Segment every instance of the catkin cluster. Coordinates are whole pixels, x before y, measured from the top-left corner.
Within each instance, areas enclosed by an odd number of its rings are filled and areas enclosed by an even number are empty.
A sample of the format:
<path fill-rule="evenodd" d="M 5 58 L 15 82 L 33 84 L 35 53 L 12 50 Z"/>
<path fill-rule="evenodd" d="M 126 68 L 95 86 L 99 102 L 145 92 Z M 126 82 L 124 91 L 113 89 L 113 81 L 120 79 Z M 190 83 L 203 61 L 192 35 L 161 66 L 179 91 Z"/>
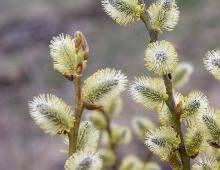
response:
<path fill-rule="evenodd" d="M 188 94 L 181 94 L 177 90 L 185 85 L 188 81 L 193 71 L 192 65 L 185 63 L 179 63 L 179 57 L 174 44 L 165 40 L 158 40 L 159 35 L 166 31 L 172 31 L 178 23 L 180 13 L 176 0 L 157 0 L 149 5 L 145 5 L 143 1 L 135 2 L 134 6 L 129 6 L 130 0 L 118 0 L 105 2 L 103 4 L 105 10 L 109 16 L 119 24 L 124 26 L 142 20 L 149 34 L 150 40 L 146 45 L 147 47 L 144 53 L 145 69 L 154 73 L 156 77 L 150 77 L 145 75 L 136 77 L 130 85 L 129 90 L 134 101 L 146 109 L 155 110 L 158 116 L 159 124 L 156 128 L 152 122 L 146 118 L 136 118 L 131 122 L 137 135 L 141 140 L 145 135 L 145 143 L 149 150 L 171 165 L 172 169 L 181 169 L 186 170 L 190 169 L 190 159 L 198 159 L 192 167 L 194 169 L 211 169 L 216 170 L 220 169 L 220 164 L 217 160 L 218 156 L 218 152 L 215 154 L 208 152 L 220 146 L 219 141 L 220 137 L 219 111 L 212 108 L 209 103 L 207 98 L 203 92 L 197 90 L 193 90 Z M 210 51 L 205 55 L 204 64 L 207 70 L 218 80 L 220 80 L 220 52 L 218 49 Z M 142 6 L 145 8 L 139 15 L 134 15 L 138 12 L 137 8 Z M 129 14 L 132 21 L 128 19 L 128 10 Z M 186 134 L 182 127 L 184 126 L 186 129 Z M 126 14 L 126 18 L 122 16 Z M 121 7 L 124 3 L 124 8 Z M 112 11 L 117 11 L 117 14 Z"/>
<path fill-rule="evenodd" d="M 74 36 L 61 34 L 53 38 L 50 45 L 50 52 L 53 63 L 54 69 L 58 71 L 71 82 L 74 82 L 75 96 L 75 100 L 74 109 L 63 101 L 63 100 L 51 94 L 42 94 L 33 98 L 33 100 L 29 102 L 30 114 L 38 126 L 45 132 L 53 136 L 58 135 L 62 136 L 63 139 L 68 148 L 63 151 L 68 154 L 68 158 L 65 164 L 65 170 L 101 170 L 103 166 L 102 152 L 97 152 L 98 143 L 100 135 L 100 128 L 96 126 L 101 116 L 102 119 L 103 114 L 99 113 L 97 117 L 94 113 L 92 121 L 84 121 L 82 118 L 82 114 L 84 109 L 90 110 L 92 108 L 100 109 L 108 113 L 108 116 L 114 116 L 118 111 L 121 101 L 119 100 L 119 96 L 125 89 L 127 79 L 125 75 L 118 70 L 107 68 L 99 70 L 86 79 L 82 85 L 80 80 L 86 67 L 89 54 L 89 48 L 86 40 L 84 36 L 81 32 L 77 31 Z M 111 132 L 112 140 L 116 142 L 125 143 L 130 140 L 130 132 L 127 128 L 115 127 Z M 101 122 L 101 125 L 104 129 L 106 121 L 107 121 L 105 117 Z M 110 159 L 115 157 L 114 152 L 111 156 L 111 149 L 106 155 L 110 155 Z M 96 123 L 93 124 L 93 118 Z"/>
<path fill-rule="evenodd" d="M 167 162 L 173 170 L 220 170 L 219 152 L 220 144 L 220 110 L 212 107 L 204 93 L 197 90 L 193 90 L 187 94 L 182 94 L 177 90 L 186 84 L 194 70 L 191 64 L 183 62 L 179 62 L 179 56 L 175 45 L 171 42 L 164 40 L 159 40 L 158 36 L 166 31 L 172 31 L 178 23 L 180 12 L 176 0 L 157 0 L 149 5 L 145 5 L 144 1 L 134 0 L 100 0 L 104 10 L 118 25 L 125 26 L 137 22 L 142 21 L 149 35 L 150 41 L 142 45 L 147 47 L 143 53 L 146 71 L 153 72 L 155 76 L 151 77 L 147 75 L 137 76 L 129 85 L 129 92 L 134 101 L 146 110 L 154 110 L 158 118 L 158 124 L 153 123 L 151 120 L 144 116 L 136 116 L 129 122 L 136 136 L 139 140 L 144 142 L 150 152 L 156 155 L 163 161 Z M 107 168 L 123 170 L 161 170 L 161 167 L 155 162 L 151 161 L 150 156 L 144 161 L 139 158 L 135 155 L 127 155 L 120 160 L 117 154 L 117 147 L 129 144 L 132 138 L 131 130 L 126 126 L 112 122 L 118 117 L 122 107 L 121 93 L 126 89 L 127 83 L 127 77 L 119 70 L 108 68 L 100 69 L 87 78 L 82 84 L 81 80 L 88 63 L 89 51 L 89 47 L 85 37 L 81 32 L 77 31 L 74 36 L 61 34 L 53 38 L 50 45 L 50 53 L 53 63 L 54 69 L 61 73 L 69 82 L 74 84 L 75 95 L 73 108 L 63 101 L 62 99 L 51 94 L 42 94 L 34 98 L 29 103 L 30 115 L 38 126 L 46 133 L 52 136 L 59 135 L 63 138 L 64 142 L 67 146 L 64 151 L 68 156 L 64 168 L 66 170 L 99 170 Z M 220 82 L 220 49 L 210 51 L 205 54 L 204 61 L 205 68 Z M 84 110 L 89 110 L 89 120 L 84 120 L 83 113 Z"/>

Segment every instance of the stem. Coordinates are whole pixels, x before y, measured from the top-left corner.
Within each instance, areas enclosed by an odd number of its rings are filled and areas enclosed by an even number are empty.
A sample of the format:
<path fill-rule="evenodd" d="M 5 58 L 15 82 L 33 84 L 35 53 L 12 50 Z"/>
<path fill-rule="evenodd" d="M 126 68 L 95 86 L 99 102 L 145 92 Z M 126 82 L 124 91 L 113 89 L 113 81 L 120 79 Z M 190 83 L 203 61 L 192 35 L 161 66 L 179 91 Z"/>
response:
<path fill-rule="evenodd" d="M 174 127 L 173 127 L 176 132 L 179 136 L 181 141 L 180 145 L 178 149 L 182 164 L 183 168 L 183 170 L 190 170 L 190 159 L 187 154 L 184 141 L 183 135 L 181 127 L 180 116 L 181 110 L 179 105 L 176 106 L 173 95 L 172 85 L 171 76 L 170 76 L 166 75 L 168 76 L 163 76 L 164 81 L 166 88 L 167 93 L 169 97 L 166 103 L 169 109 L 172 114 L 174 121 Z"/>
<path fill-rule="evenodd" d="M 72 154 L 76 152 L 77 141 L 78 133 L 79 128 L 82 114 L 83 110 L 83 105 L 81 95 L 81 76 L 75 76 L 74 79 L 75 98 L 75 121 L 74 126 L 70 131 L 68 134 L 69 140 L 69 152 L 68 156 L 70 157 Z"/>
<path fill-rule="evenodd" d="M 107 127 L 106 125 L 106 129 L 109 139 L 109 145 L 110 149 L 114 152 L 115 155 L 117 155 L 116 148 L 116 144 L 113 143 L 111 139 L 112 130 L 111 125 L 111 120 L 108 116 L 106 112 L 101 105 L 97 105 L 89 103 L 84 102 L 83 105 L 83 107 L 87 109 L 88 110 L 96 110 L 100 111 L 103 115 L 106 121 Z M 116 163 L 112 166 L 112 170 L 116 170 L 117 168 L 117 161 L 116 159 Z M 115 157 L 117 158 L 117 156 Z"/>
<path fill-rule="evenodd" d="M 147 15 L 142 14 L 140 17 L 144 24 L 149 34 L 150 38 L 150 43 L 156 41 L 158 37 L 158 32 L 152 29 L 150 25 L 149 26 L 149 22 L 146 21 L 148 20 L 146 16 Z"/>
<path fill-rule="evenodd" d="M 114 152 L 115 155 L 117 155 L 116 149 L 116 145 L 112 142 L 111 138 L 112 134 L 112 131 L 110 119 L 106 113 L 102 108 L 101 111 L 103 114 L 106 120 L 107 124 L 106 130 L 108 134 L 109 138 L 109 145 L 110 149 Z M 116 170 L 117 168 L 117 160 L 116 160 L 114 165 L 112 166 L 112 170 Z M 117 159 L 117 156 L 116 157 Z"/>
<path fill-rule="evenodd" d="M 166 100 L 166 105 L 167 105 L 169 109 L 172 114 L 174 121 L 174 127 L 173 127 L 177 134 L 180 138 L 181 142 L 179 148 L 178 147 L 179 156 L 180 156 L 183 168 L 183 170 L 190 170 L 190 158 L 187 154 L 184 141 L 182 130 L 181 128 L 180 115 L 181 110 L 179 105 L 176 105 L 173 94 L 173 90 L 172 83 L 171 78 L 172 80 L 172 75 L 170 74 L 163 76 L 164 83 L 166 87 L 166 92 L 168 96 L 169 96 L 167 102 Z M 149 34 L 150 38 L 150 43 L 157 41 L 158 37 L 158 32 L 154 30 L 153 31 L 147 21 L 147 17 L 144 15 L 142 15 L 141 18 Z"/>

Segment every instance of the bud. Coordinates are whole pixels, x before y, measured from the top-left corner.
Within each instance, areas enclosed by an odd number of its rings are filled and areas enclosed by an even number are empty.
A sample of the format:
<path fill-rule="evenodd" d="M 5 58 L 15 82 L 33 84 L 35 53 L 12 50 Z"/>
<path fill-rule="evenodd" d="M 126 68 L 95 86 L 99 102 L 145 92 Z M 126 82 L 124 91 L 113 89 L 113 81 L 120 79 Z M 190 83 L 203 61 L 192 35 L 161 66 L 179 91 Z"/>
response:
<path fill-rule="evenodd" d="M 85 37 L 82 33 L 83 32 L 77 31 L 76 31 L 74 35 L 74 40 L 75 44 L 76 52 L 80 52 L 78 51 L 82 50 L 84 54 L 84 60 L 87 60 L 88 58 L 89 51 L 89 47 L 87 43 L 87 41 Z"/>
<path fill-rule="evenodd" d="M 94 112 L 93 112 L 91 116 L 91 120 L 94 126 L 99 129 L 101 130 L 106 128 L 107 127 L 107 123 L 105 118 L 103 114 L 100 112 L 96 111 Z"/>
<path fill-rule="evenodd" d="M 184 86 L 188 81 L 190 77 L 193 72 L 193 66 L 191 64 L 187 63 L 179 63 L 181 64 L 177 65 L 176 69 L 173 73 L 172 75 L 172 79 L 173 87 L 175 88 L 179 88 Z"/>
<path fill-rule="evenodd" d="M 122 161 L 121 165 L 119 166 L 119 170 L 139 170 L 143 169 L 144 164 L 143 163 L 140 159 L 133 155 L 128 155 L 130 156 L 126 156 Z"/>
<path fill-rule="evenodd" d="M 106 113 L 106 114 L 109 118 L 113 118 L 118 116 L 122 108 L 122 99 L 119 97 L 115 98 L 114 98 L 110 101 L 104 104 L 103 107 Z"/>
<path fill-rule="evenodd" d="M 155 126 L 153 122 L 149 119 L 146 117 L 135 117 L 132 121 L 132 126 L 135 133 L 140 140 L 141 140 L 145 138 L 145 135 L 148 131 L 153 129 L 154 127 L 155 129 Z"/>
<path fill-rule="evenodd" d="M 191 157 L 193 158 L 198 155 L 199 152 L 202 146 L 204 137 L 203 138 L 202 133 L 199 129 L 195 128 L 191 127 L 193 128 L 188 128 L 187 131 L 185 139 L 186 139 L 187 154 Z"/>
<path fill-rule="evenodd" d="M 116 156 L 114 152 L 110 149 L 101 149 L 100 151 L 99 149 L 100 158 L 101 158 L 103 162 L 103 166 L 109 168 L 107 167 L 111 167 L 115 164 L 116 160 Z"/>
<path fill-rule="evenodd" d="M 155 162 L 148 162 L 144 165 L 144 169 L 142 170 L 162 170 L 159 164 Z"/>
<path fill-rule="evenodd" d="M 172 113 L 171 114 L 170 110 L 166 104 L 161 104 L 160 108 L 159 106 L 157 110 L 157 111 L 160 123 L 162 124 L 160 125 L 170 126 L 174 126 L 174 122 L 175 122 L 173 118 Z M 183 98 L 182 94 L 177 92 L 174 92 L 174 100 L 176 104 L 180 104 L 182 102 Z"/>
<path fill-rule="evenodd" d="M 110 139 L 112 143 L 122 145 L 129 144 L 131 140 L 132 136 L 130 129 L 124 126 L 122 126 L 116 125 L 112 127 L 111 134 L 111 139 Z"/>
<path fill-rule="evenodd" d="M 169 159 L 164 160 L 168 163 L 169 163 L 169 164 L 172 168 L 172 170 L 183 170 L 182 164 L 179 157 L 178 151 L 176 149 L 176 151 L 170 154 L 168 158 Z"/>

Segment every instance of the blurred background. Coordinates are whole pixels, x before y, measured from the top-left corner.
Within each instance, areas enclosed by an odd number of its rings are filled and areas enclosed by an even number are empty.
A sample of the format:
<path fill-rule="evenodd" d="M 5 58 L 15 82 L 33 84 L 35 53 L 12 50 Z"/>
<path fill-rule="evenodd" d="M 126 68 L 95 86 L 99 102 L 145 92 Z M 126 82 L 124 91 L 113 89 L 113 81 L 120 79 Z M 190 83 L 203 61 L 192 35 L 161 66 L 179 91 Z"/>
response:
<path fill-rule="evenodd" d="M 60 137 L 51 138 L 44 134 L 34 123 L 31 119 L 28 113 L 28 101 L 40 93 L 52 93 L 66 100 L 69 104 L 73 104 L 73 91 L 72 84 L 64 79 L 59 73 L 53 70 L 48 47 L 51 38 L 62 32 L 72 34 L 77 30 L 81 30 L 86 35 L 90 48 L 90 55 L 88 67 L 86 71 L 86 77 L 100 68 L 111 67 L 122 70 L 127 74 L 131 82 L 134 76 L 150 74 L 144 68 L 143 60 L 144 50 L 146 46 L 146 30 L 141 22 L 128 27 L 121 27 L 114 23 L 103 11 L 99 0 L 0 0 L 0 169 L 3 170 L 62 170 L 66 156 L 58 151 L 65 147 Z M 175 44 L 179 52 L 180 60 L 192 63 L 195 68 L 195 70 L 189 83 L 181 91 L 184 95 L 195 89 L 203 91 L 208 97 L 212 106 L 216 107 L 220 106 L 220 85 L 203 67 L 202 59 L 205 53 L 210 49 L 220 48 L 220 0 L 177 0 L 181 11 L 181 15 L 179 24 L 173 33 L 166 33 L 160 37 L 169 40 Z M 124 102 L 124 106 L 121 115 L 116 121 L 129 125 L 133 117 L 137 115 L 146 115 L 157 121 L 156 117 L 154 112 L 144 111 L 141 107 L 134 103 L 126 91 L 123 96 Z M 143 158 L 147 150 L 142 143 L 134 139 L 130 147 L 126 146 L 120 148 L 118 152 L 122 155 L 125 153 L 135 153 Z"/>

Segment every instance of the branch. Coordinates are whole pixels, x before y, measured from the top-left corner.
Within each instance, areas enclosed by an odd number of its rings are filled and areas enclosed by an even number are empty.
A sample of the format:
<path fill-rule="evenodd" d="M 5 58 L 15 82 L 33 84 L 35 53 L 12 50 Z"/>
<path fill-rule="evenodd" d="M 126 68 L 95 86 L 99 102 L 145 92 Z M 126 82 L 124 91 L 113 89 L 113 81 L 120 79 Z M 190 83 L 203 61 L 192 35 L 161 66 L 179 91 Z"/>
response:
<path fill-rule="evenodd" d="M 100 111 L 103 115 L 106 121 L 106 125 L 107 124 L 105 131 L 106 129 L 109 139 L 109 145 L 110 149 L 114 152 L 115 155 L 117 155 L 116 150 L 116 145 L 112 142 L 111 137 L 112 134 L 111 121 L 106 112 L 103 108 L 103 106 L 99 105 L 97 105 L 89 103 L 84 102 L 83 105 L 83 107 L 87 109 L 88 110 L 96 110 Z M 117 163 L 115 163 L 112 168 L 112 170 L 116 170 L 117 168 Z"/>
<path fill-rule="evenodd" d="M 110 119 L 107 114 L 104 110 L 104 109 L 99 110 L 102 112 L 106 120 L 107 124 L 106 130 L 108 134 L 109 138 L 109 145 L 110 149 L 114 152 L 115 155 L 117 155 L 116 148 L 116 144 L 113 143 L 111 139 L 112 135 L 112 131 Z M 117 160 L 116 160 L 114 165 L 112 166 L 112 170 L 116 170 L 117 168 Z M 117 156 L 116 157 L 117 159 Z"/>
<path fill-rule="evenodd" d="M 77 141 L 78 133 L 79 128 L 82 114 L 84 108 L 82 103 L 81 92 L 81 76 L 75 76 L 74 79 L 75 98 L 75 120 L 74 127 L 72 128 L 68 134 L 69 140 L 69 152 L 68 156 L 70 157 L 72 154 L 76 152 Z"/>
<path fill-rule="evenodd" d="M 190 159 L 187 154 L 184 141 L 183 135 L 181 127 L 180 117 L 181 109 L 179 104 L 177 105 L 176 106 L 175 101 L 173 95 L 172 85 L 171 76 L 167 75 L 168 76 L 163 76 L 165 87 L 166 85 L 166 90 L 169 97 L 166 103 L 169 109 L 172 114 L 174 121 L 174 128 L 176 132 L 180 137 L 181 142 L 179 147 L 178 149 L 181 160 L 183 166 L 183 170 L 190 170 Z"/>
<path fill-rule="evenodd" d="M 170 72 L 168 75 L 164 75 L 163 77 L 164 83 L 166 87 L 166 92 L 169 97 L 167 101 L 166 100 L 166 104 L 171 112 L 175 123 L 174 122 L 174 127 L 173 127 L 176 132 L 180 137 L 181 141 L 179 149 L 178 149 L 181 160 L 183 166 L 183 170 L 190 170 L 190 159 L 187 154 L 183 137 L 182 128 L 181 130 L 180 114 L 181 110 L 179 105 L 176 105 L 173 94 L 172 80 L 172 76 Z M 146 16 L 142 15 L 141 18 L 149 34 L 150 38 L 150 43 L 157 41 L 158 37 L 158 32 L 154 30 L 153 31 L 147 21 L 148 20 Z"/>

